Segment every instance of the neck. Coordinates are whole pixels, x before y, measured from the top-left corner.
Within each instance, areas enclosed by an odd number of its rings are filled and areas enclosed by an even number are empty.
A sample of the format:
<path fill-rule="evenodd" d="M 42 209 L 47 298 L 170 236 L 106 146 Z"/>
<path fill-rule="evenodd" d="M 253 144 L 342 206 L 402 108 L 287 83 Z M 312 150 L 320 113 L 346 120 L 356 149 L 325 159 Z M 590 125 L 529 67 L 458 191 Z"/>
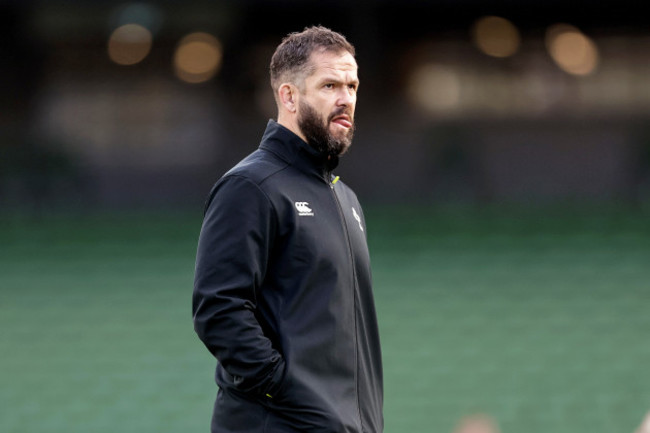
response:
<path fill-rule="evenodd" d="M 307 142 L 307 139 L 298 126 L 297 121 L 297 116 L 291 116 L 286 113 L 282 112 L 278 114 L 278 118 L 277 123 L 285 127 L 298 136 L 304 141 Z"/>

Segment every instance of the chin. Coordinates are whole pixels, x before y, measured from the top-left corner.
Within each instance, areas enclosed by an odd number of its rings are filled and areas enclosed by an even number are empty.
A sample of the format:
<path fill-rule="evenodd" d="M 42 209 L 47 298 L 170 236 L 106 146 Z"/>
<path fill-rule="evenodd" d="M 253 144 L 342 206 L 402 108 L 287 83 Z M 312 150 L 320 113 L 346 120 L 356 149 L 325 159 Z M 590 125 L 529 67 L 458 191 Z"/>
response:
<path fill-rule="evenodd" d="M 340 141 L 349 140 L 349 130 L 344 131 L 338 130 L 334 130 L 330 129 L 330 136 Z"/>

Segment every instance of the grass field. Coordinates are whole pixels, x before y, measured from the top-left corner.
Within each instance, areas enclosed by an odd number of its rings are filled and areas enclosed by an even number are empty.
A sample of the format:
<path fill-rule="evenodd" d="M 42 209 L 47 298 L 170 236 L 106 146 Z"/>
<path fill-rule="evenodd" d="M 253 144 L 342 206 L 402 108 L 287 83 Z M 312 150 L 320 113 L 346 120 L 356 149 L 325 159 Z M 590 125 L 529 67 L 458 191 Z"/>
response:
<path fill-rule="evenodd" d="M 650 214 L 636 211 L 464 210 L 404 208 L 366 210 L 385 363 L 385 416 L 387 433 L 451 433 L 461 416 L 477 413 L 488 413 L 506 433 L 632 433 L 650 406 Z M 200 223 L 200 211 L 194 214 L 74 216 L 40 218 L 0 217 L 0 432 L 123 433 L 207 432 L 215 387 L 212 380 L 214 362 L 192 331 L 190 304 L 195 247 Z"/>

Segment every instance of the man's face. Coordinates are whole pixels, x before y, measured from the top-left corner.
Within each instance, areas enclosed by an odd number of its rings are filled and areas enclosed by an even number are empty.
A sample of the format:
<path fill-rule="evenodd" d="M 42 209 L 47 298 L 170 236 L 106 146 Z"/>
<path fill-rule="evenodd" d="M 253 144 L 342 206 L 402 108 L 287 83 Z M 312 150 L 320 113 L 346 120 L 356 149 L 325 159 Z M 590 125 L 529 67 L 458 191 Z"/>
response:
<path fill-rule="evenodd" d="M 357 75 L 357 65 L 353 56 L 347 52 L 334 53 L 325 51 L 312 53 L 310 60 L 314 68 L 312 74 L 305 78 L 298 105 L 298 125 L 309 144 L 313 146 L 318 150 L 329 155 L 337 156 L 343 154 L 351 145 L 354 129 L 354 114 L 356 103 L 356 96 L 359 83 Z"/>

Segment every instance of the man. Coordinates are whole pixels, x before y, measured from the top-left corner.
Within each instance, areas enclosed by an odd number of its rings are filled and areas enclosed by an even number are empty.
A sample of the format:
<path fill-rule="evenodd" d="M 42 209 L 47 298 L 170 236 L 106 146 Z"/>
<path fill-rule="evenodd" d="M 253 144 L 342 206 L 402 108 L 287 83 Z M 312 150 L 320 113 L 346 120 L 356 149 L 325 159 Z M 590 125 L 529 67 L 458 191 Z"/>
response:
<path fill-rule="evenodd" d="M 331 173 L 352 142 L 358 81 L 354 47 L 341 35 L 323 27 L 312 27 L 287 36 L 274 53 L 270 66 L 271 82 L 278 108 L 278 121 L 269 121 L 259 148 L 223 176 L 212 189 L 206 207 L 198 247 L 193 300 L 194 325 L 198 335 L 217 360 L 216 381 L 219 387 L 212 420 L 212 432 L 383 432 L 383 393 L 381 355 L 375 309 L 371 288 L 371 274 L 364 216 L 355 194 Z"/>

